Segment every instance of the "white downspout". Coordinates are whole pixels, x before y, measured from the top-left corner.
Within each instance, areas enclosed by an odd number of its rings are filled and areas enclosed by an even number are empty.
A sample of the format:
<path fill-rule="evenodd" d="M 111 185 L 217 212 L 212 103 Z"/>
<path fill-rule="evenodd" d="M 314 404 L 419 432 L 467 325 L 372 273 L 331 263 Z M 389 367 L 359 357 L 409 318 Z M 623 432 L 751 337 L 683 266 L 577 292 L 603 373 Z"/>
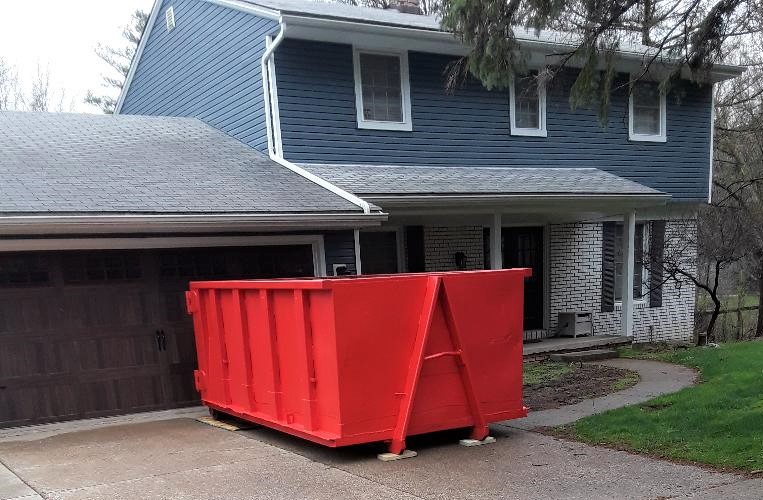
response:
<path fill-rule="evenodd" d="M 269 67 L 273 63 L 273 53 L 283 40 L 285 35 L 285 24 L 281 21 L 279 33 L 266 48 L 261 59 L 261 68 L 262 76 L 268 149 L 270 158 L 286 168 L 311 181 L 361 208 L 366 215 L 371 213 L 370 205 L 364 200 L 346 191 L 318 176 L 290 162 L 283 157 L 282 151 L 276 151 L 274 138 L 273 123 L 272 94 L 274 90 L 271 85 Z"/>

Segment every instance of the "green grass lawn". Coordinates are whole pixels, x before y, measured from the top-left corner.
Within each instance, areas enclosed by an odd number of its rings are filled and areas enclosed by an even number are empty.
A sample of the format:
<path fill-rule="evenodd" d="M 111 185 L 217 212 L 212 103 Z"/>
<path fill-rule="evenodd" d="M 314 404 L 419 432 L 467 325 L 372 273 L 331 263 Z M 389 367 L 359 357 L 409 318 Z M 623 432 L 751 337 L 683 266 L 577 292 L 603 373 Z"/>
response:
<path fill-rule="evenodd" d="M 643 404 L 623 408 L 586 418 L 559 430 L 561 434 L 594 444 L 602 444 L 681 461 L 699 462 L 718 467 L 750 471 L 763 469 L 763 342 L 744 342 L 722 345 L 717 348 L 695 348 L 656 353 L 622 352 L 633 357 L 647 357 L 687 365 L 701 370 L 701 384 L 673 394 L 660 397 Z"/>

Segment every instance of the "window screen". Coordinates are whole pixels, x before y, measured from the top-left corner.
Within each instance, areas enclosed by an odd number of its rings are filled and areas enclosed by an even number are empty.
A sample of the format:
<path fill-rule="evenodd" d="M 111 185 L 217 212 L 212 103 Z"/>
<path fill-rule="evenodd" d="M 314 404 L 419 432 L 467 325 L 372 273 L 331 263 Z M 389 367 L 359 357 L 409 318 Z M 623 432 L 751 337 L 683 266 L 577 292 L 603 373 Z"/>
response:
<path fill-rule="evenodd" d="M 634 298 L 639 299 L 643 297 L 643 257 L 644 235 L 644 224 L 637 224 L 635 228 L 634 243 Z M 622 287 L 624 264 L 624 245 L 623 241 L 624 233 L 624 226 L 621 224 L 617 224 L 615 232 L 615 300 L 619 301 L 622 300 Z"/>
<path fill-rule="evenodd" d="M 537 81 L 533 76 L 517 78 L 514 85 L 515 127 L 525 129 L 541 129 L 540 116 L 540 100 Z"/>
<path fill-rule="evenodd" d="M 633 103 L 632 108 L 633 115 L 632 122 L 634 134 L 643 135 L 659 135 L 662 133 L 661 126 L 661 99 L 658 85 L 650 82 L 638 82 L 633 89 L 632 98 Z"/>
<path fill-rule="evenodd" d="M 362 94 L 363 118 L 369 121 L 403 122 L 400 56 L 360 53 L 359 58 Z"/>

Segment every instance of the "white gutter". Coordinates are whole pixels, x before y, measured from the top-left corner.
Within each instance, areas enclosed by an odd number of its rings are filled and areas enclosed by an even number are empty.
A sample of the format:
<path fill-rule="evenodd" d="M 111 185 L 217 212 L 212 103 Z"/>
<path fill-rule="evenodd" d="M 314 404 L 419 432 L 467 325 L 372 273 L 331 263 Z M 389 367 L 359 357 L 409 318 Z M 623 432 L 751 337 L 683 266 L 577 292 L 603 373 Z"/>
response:
<path fill-rule="evenodd" d="M 0 216 L 0 232 L 3 236 L 29 234 L 106 234 L 136 232 L 159 233 L 198 231 L 198 232 L 253 231 L 271 231 L 304 229 L 306 225 L 311 229 L 322 228 L 330 229 L 343 228 L 356 228 L 360 226 L 377 226 L 387 219 L 387 214 L 333 213 L 263 214 L 123 214 L 79 215 L 34 215 Z"/>
<path fill-rule="evenodd" d="M 268 150 L 270 158 L 274 161 L 288 169 L 361 208 L 364 214 L 371 214 L 370 205 L 364 200 L 346 191 L 318 176 L 290 162 L 284 158 L 279 144 L 276 148 L 274 137 L 274 127 L 273 118 L 274 113 L 273 104 L 275 97 L 275 90 L 271 81 L 269 69 L 274 68 L 274 51 L 278 47 L 285 37 L 286 25 L 281 21 L 279 33 L 266 48 L 261 59 L 261 70 L 262 76 Z"/>

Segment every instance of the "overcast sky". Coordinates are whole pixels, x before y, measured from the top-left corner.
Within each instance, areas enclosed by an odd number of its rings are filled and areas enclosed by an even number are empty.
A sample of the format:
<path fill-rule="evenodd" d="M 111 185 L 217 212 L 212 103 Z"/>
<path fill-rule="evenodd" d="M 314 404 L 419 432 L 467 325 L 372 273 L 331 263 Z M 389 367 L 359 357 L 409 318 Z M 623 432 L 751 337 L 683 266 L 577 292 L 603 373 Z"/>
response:
<path fill-rule="evenodd" d="M 51 89 L 57 97 L 63 90 L 67 111 L 71 104 L 76 112 L 101 112 L 82 102 L 88 89 L 101 94 L 101 76 L 109 71 L 109 67 L 95 55 L 94 50 L 98 42 L 121 47 L 125 42 L 121 37 L 122 27 L 130 22 L 131 13 L 136 9 L 150 10 L 153 0 L 0 0 L 0 56 L 17 68 L 23 85 L 28 88 L 39 64 L 43 71 L 48 69 L 51 77 Z"/>

